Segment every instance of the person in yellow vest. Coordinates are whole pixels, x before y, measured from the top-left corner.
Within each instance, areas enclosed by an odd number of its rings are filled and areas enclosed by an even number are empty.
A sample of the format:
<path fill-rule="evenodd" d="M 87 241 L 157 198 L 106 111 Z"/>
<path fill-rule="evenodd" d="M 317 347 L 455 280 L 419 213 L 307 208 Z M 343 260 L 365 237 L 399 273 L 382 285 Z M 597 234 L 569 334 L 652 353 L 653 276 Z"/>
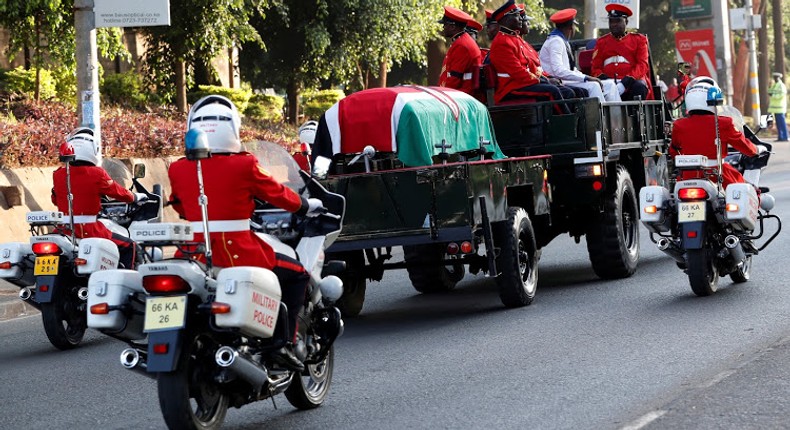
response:
<path fill-rule="evenodd" d="M 777 141 L 783 142 L 788 140 L 788 135 L 785 117 L 787 109 L 787 89 L 783 80 L 783 74 L 776 72 L 771 75 L 774 77 L 774 83 L 769 90 L 769 95 L 770 99 L 768 112 L 774 115 L 776 127 L 778 132 Z"/>

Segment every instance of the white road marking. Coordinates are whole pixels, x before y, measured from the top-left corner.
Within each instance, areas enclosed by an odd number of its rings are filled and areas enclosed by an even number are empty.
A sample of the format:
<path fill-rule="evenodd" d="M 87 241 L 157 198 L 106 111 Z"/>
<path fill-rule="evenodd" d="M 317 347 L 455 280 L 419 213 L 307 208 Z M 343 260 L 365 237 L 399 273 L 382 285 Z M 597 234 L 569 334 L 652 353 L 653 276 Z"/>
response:
<path fill-rule="evenodd" d="M 636 420 L 621 428 L 620 430 L 638 430 L 644 427 L 657 419 L 663 415 L 668 411 L 664 410 L 657 410 L 648 413 L 644 415 Z"/>

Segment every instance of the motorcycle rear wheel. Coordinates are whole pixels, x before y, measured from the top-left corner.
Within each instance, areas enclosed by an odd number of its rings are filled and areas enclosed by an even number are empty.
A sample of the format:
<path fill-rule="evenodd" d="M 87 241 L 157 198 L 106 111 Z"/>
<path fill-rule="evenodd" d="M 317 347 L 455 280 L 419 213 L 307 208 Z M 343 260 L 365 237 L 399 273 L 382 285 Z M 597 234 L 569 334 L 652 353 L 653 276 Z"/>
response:
<path fill-rule="evenodd" d="M 735 272 L 731 273 L 730 276 L 731 280 L 735 283 L 742 283 L 747 282 L 750 278 L 750 274 L 752 263 L 752 256 L 748 255 L 741 266 L 737 268 Z"/>
<path fill-rule="evenodd" d="M 321 405 L 324 401 L 330 389 L 333 374 L 334 358 L 334 347 L 332 346 L 326 357 L 322 362 L 314 364 L 308 364 L 303 374 L 294 374 L 293 380 L 285 392 L 285 395 L 290 404 L 301 410 L 314 409 Z"/>
<path fill-rule="evenodd" d="M 713 263 L 713 251 L 706 248 L 700 249 L 690 249 L 686 251 L 687 265 L 687 272 L 692 291 L 698 296 L 702 297 L 711 295 L 717 291 L 717 286 L 719 278 L 718 272 Z"/>
<path fill-rule="evenodd" d="M 41 303 L 41 312 L 43 325 L 47 336 L 52 345 L 61 350 L 69 350 L 79 346 L 87 328 L 87 316 L 84 302 L 79 299 L 75 288 L 62 288 L 56 290 L 51 303 Z"/>
<path fill-rule="evenodd" d="M 203 430 L 220 428 L 225 418 L 229 402 L 229 398 L 214 381 L 214 375 L 216 368 L 214 357 L 213 341 L 205 336 L 198 335 L 187 337 L 175 371 L 166 373 L 159 373 L 157 380 L 159 402 L 164 419 L 169 429 L 198 429 Z"/>

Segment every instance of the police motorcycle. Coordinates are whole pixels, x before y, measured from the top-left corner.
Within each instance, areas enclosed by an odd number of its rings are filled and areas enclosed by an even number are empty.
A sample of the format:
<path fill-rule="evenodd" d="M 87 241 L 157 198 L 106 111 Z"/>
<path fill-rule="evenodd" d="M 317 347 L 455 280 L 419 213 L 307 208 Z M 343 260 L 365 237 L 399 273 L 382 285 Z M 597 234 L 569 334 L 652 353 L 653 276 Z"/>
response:
<path fill-rule="evenodd" d="M 230 406 L 237 407 L 283 394 L 298 409 L 310 409 L 320 406 L 329 392 L 334 366 L 334 340 L 344 332 L 341 316 L 334 303 L 342 294 L 342 281 L 329 273 L 336 262 L 324 262 L 324 251 L 340 234 L 345 207 L 344 197 L 329 192 L 299 168 L 286 149 L 272 143 L 262 145 L 268 157 L 261 156 L 261 151 L 253 151 L 272 174 L 294 190 L 322 200 L 326 212 L 314 218 L 302 217 L 259 203 L 250 221 L 251 228 L 277 251 L 298 258 L 311 275 L 300 320 L 293 352 L 305 365 L 304 372 L 296 372 L 279 365 L 275 353 L 289 342 L 287 309 L 282 302 L 279 282 L 274 272 L 258 267 L 212 268 L 209 227 L 200 160 L 210 156 L 204 132 L 193 129 L 186 136 L 187 158 L 196 161 L 205 240 L 197 250 L 206 256 L 206 264 L 187 256 L 138 266 L 138 271 L 114 270 L 95 273 L 89 281 L 89 325 L 129 344 L 119 355 L 122 366 L 157 380 L 159 403 L 168 428 L 211 429 L 220 427 Z M 150 234 L 137 237 L 148 245 L 176 247 L 184 252 L 195 245 L 190 224 L 163 223 L 142 227 Z"/>
<path fill-rule="evenodd" d="M 16 242 L 0 244 L 0 277 L 20 287 L 19 298 L 40 311 L 45 332 L 51 344 L 62 351 L 77 347 L 84 336 L 87 326 L 87 287 L 90 274 L 98 271 L 118 268 L 120 258 L 118 248 L 112 241 L 101 238 L 86 238 L 80 239 L 55 232 L 54 227 L 67 225 L 73 233 L 75 221 L 79 221 L 80 216 L 71 217 L 58 211 L 32 211 L 25 215 L 30 226 L 31 237 L 28 244 Z M 137 180 L 145 176 L 145 165 L 136 164 L 131 189 L 146 195 L 147 199 L 131 204 L 106 200 L 102 202 L 102 207 L 97 219 L 115 233 L 129 237 L 128 227 L 135 223 L 159 222 L 162 213 L 161 186 L 156 184 L 150 192 Z M 101 161 L 103 166 L 117 183 L 123 183 L 131 176 L 123 163 L 115 159 L 108 158 Z M 65 164 L 70 212 L 72 204 L 70 162 L 74 160 L 73 148 L 65 144 L 61 148 L 60 160 Z M 138 259 L 142 261 L 151 261 L 159 251 L 151 249 L 139 252 Z"/>
<path fill-rule="evenodd" d="M 771 153 L 771 145 L 760 140 L 744 122 L 738 109 L 724 106 L 722 114 L 733 118 L 733 123 L 742 128 L 745 136 L 758 147 L 758 154 L 751 158 L 737 151 L 731 152 L 723 159 L 709 160 L 703 155 L 679 155 L 674 158 L 674 170 L 670 183 L 675 183 L 672 191 L 662 186 L 645 186 L 640 191 L 640 211 L 642 224 L 650 231 L 651 239 L 661 251 L 673 258 L 679 267 L 687 274 L 692 291 L 698 296 L 709 296 L 717 291 L 719 278 L 728 275 L 735 284 L 749 281 L 752 265 L 752 259 L 768 246 L 781 231 L 781 219 L 770 212 L 776 203 L 768 188 L 759 186 L 760 172 L 766 167 Z M 739 169 L 747 183 L 731 183 L 724 189 L 722 183 L 722 163 L 728 163 Z M 720 115 L 718 105 L 722 104 L 720 89 L 710 88 L 707 103 L 716 115 Z M 773 220 L 775 231 L 759 245 L 766 231 L 766 220 Z M 682 172 L 695 172 L 696 179 L 682 179 Z M 717 121 L 716 137 L 717 155 L 721 144 Z"/>

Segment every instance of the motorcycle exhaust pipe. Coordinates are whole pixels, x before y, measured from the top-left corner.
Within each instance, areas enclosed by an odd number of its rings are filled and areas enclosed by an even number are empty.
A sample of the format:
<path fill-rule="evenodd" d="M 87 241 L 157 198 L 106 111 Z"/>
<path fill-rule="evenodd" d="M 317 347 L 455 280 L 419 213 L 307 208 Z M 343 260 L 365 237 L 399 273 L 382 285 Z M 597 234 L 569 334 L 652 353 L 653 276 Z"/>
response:
<path fill-rule="evenodd" d="M 683 252 L 672 240 L 663 237 L 658 239 L 657 244 L 658 249 L 671 257 L 676 261 L 680 263 L 685 264 L 686 263 Z"/>
<path fill-rule="evenodd" d="M 234 348 L 227 346 L 223 346 L 218 349 L 215 354 L 215 361 L 220 367 L 227 368 L 231 370 L 253 386 L 256 390 L 260 390 L 263 385 L 268 382 L 274 382 L 269 379 L 268 370 L 263 366 L 252 361 L 240 354 Z"/>
<path fill-rule="evenodd" d="M 740 263 L 740 262 L 745 260 L 746 256 L 744 252 L 741 244 L 739 238 L 733 235 L 728 235 L 724 240 L 725 246 L 736 263 Z"/>
<path fill-rule="evenodd" d="M 33 291 L 28 287 L 26 287 L 19 290 L 19 297 L 22 301 L 26 301 L 30 299 L 32 297 L 33 293 Z"/>
<path fill-rule="evenodd" d="M 88 288 L 86 287 L 82 287 L 78 289 L 77 295 L 79 299 L 83 301 L 87 301 L 88 297 Z"/>
<path fill-rule="evenodd" d="M 120 361 L 122 366 L 127 369 L 151 378 L 156 378 L 156 375 L 147 372 L 147 364 L 144 355 L 134 348 L 125 348 L 120 355 Z"/>

